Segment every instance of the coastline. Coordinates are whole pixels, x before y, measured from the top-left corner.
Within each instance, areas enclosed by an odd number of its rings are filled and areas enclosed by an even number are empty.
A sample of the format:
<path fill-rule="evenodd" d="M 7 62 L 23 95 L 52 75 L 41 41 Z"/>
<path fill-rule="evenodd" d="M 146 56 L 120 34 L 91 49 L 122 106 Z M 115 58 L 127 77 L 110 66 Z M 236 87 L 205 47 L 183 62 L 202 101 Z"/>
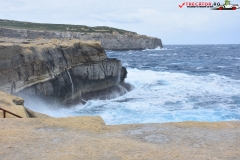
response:
<path fill-rule="evenodd" d="M 92 40 L 101 42 L 101 44 L 105 50 L 130 50 L 141 49 L 139 50 L 148 49 L 153 49 L 157 47 L 163 48 L 162 40 L 158 38 L 144 35 L 141 35 L 129 32 L 123 33 L 121 34 L 117 32 L 109 33 L 87 32 L 88 33 L 83 32 L 79 32 L 59 31 L 53 31 L 55 30 L 50 31 L 38 30 L 29 28 L 29 29 L 12 28 L 6 27 L 6 28 L 0 24 L 0 37 L 5 37 L 21 39 L 32 39 L 32 40 L 40 38 L 47 39 L 76 39 L 84 41 L 87 41 Z"/>
<path fill-rule="evenodd" d="M 122 159 L 126 160 L 131 159 L 178 159 L 176 160 L 185 159 L 238 159 L 240 156 L 239 147 L 240 149 L 240 141 L 239 137 L 240 131 L 240 121 L 218 122 L 190 122 L 192 121 L 173 123 L 140 124 L 122 125 L 106 125 L 102 118 L 97 116 L 85 116 L 61 118 L 54 118 L 29 110 L 25 108 L 25 112 L 18 112 L 19 109 L 24 110 L 23 99 L 12 95 L 8 95 L 0 92 L 0 107 L 6 106 L 13 113 L 26 115 L 25 118 L 16 118 L 12 117 L 4 118 L 0 118 L 0 139 L 1 143 L 0 152 L 0 159 L 4 160 L 13 159 L 58 159 L 62 160 L 69 159 Z"/>
<path fill-rule="evenodd" d="M 54 118 L 27 109 L 24 105 L 24 100 L 18 97 L 0 92 L 0 107 L 10 111 L 23 117 L 19 119 L 8 114 L 6 119 L 0 118 L 0 139 L 1 143 L 0 154 L 0 159 L 95 159 L 179 159 L 229 159 L 231 160 L 240 158 L 240 140 L 239 136 L 240 132 L 240 121 L 216 122 L 195 122 L 189 121 L 172 123 L 107 125 L 101 117 L 91 116 L 84 116 L 61 118 Z M 59 93 L 67 94 L 66 101 L 80 95 L 85 99 L 92 99 L 97 92 L 97 97 L 106 93 L 101 89 L 114 90 L 119 90 L 119 93 L 124 94 L 119 88 L 114 88 L 121 84 L 126 90 L 130 90 L 131 86 L 123 82 L 127 75 L 127 70 L 122 65 L 120 61 L 115 58 L 109 59 L 105 53 L 105 49 L 116 51 L 135 50 L 140 50 L 148 48 L 153 48 L 162 43 L 160 39 L 131 33 L 127 34 L 107 33 L 88 33 L 48 31 L 37 31 L 25 29 L 8 29 L 0 28 L 0 36 L 7 36 L 0 38 L 2 45 L 2 65 L 3 71 L 1 85 L 3 91 L 14 94 L 23 88 L 33 86 L 34 91 L 40 88 L 41 93 L 46 93 L 45 97 L 49 97 L 49 92 L 53 95 Z M 4 39 L 11 39 L 5 37 L 18 38 L 17 45 L 8 44 Z M 54 41 L 51 45 L 48 43 L 39 42 L 32 46 L 31 42 L 37 40 L 44 41 Z M 80 42 L 80 40 L 92 40 L 94 36 L 94 40 L 102 40 L 102 45 L 98 42 Z M 9 59 L 11 63 L 7 64 L 5 59 Z M 61 43 L 64 38 L 67 38 L 63 45 Z M 35 100 L 33 105 L 40 106 Z M 64 82 L 62 86 L 58 86 L 59 82 Z M 0 110 L 0 117 L 3 117 L 3 112 Z M 151 46 L 146 42 L 151 39 Z M 11 84 L 8 80 L 13 78 Z M 12 58 L 8 53 L 13 53 Z M 110 40 L 116 40 L 112 44 Z M 133 41 L 135 45 L 128 43 Z M 50 79 L 56 79 L 56 81 L 50 81 Z M 40 38 L 45 38 L 50 40 L 44 40 Z M 51 38 L 57 38 L 55 41 Z M 97 91 L 91 92 L 97 88 Z M 65 97 L 60 94 L 59 97 Z M 6 47 L 10 48 L 5 51 Z"/>

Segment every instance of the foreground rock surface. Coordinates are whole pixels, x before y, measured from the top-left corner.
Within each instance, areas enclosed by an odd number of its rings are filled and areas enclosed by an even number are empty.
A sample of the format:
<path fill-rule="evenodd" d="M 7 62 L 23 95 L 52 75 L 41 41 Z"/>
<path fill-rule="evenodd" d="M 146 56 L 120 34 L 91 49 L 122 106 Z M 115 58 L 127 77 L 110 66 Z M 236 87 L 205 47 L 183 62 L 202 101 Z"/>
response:
<path fill-rule="evenodd" d="M 28 39 L 34 39 L 41 38 L 50 39 L 55 38 L 59 39 L 68 38 L 73 38 L 81 40 L 91 40 L 100 41 L 105 49 L 112 50 L 126 50 L 145 49 L 153 49 L 157 47 L 163 47 L 161 39 L 156 38 L 143 35 L 136 34 L 130 33 L 120 34 L 116 32 L 114 33 L 92 33 L 70 32 L 48 31 L 42 31 L 23 29 L 22 29 L 0 28 L 0 36 L 5 37 L 13 38 Z"/>
<path fill-rule="evenodd" d="M 100 160 L 105 159 L 128 160 L 132 159 L 136 160 L 147 159 L 154 160 L 159 159 L 174 160 L 184 160 L 188 159 L 201 160 L 209 159 L 220 160 L 237 160 L 240 156 L 240 140 L 239 136 L 240 132 L 240 122 L 228 122 L 212 123 L 190 122 L 177 123 L 155 124 L 128 125 L 112 126 L 106 126 L 100 117 L 74 117 L 70 118 L 65 118 L 55 119 L 51 118 L 41 119 L 0 119 L 0 160 L 19 159 L 58 159 L 62 160 L 69 159 L 79 159 Z"/>
<path fill-rule="evenodd" d="M 3 114 L 0 110 L 0 160 L 19 159 L 58 159 L 62 160 L 69 159 L 90 159 L 94 160 L 111 159 L 121 159 L 125 160 L 136 159 L 136 160 L 143 159 L 170 159 L 182 160 L 189 159 L 195 159 L 199 160 L 210 159 L 234 160 L 240 158 L 240 140 L 239 136 L 240 132 L 240 122 L 216 122 L 212 123 L 200 122 L 188 122 L 176 123 L 154 124 L 122 125 L 109 126 L 105 125 L 104 121 L 99 117 L 84 117 L 52 118 L 46 115 L 34 112 L 24 107 L 24 100 L 19 97 L 0 92 L 0 107 L 10 111 L 23 117 L 19 118 L 7 114 L 7 118 L 1 118 Z"/>
<path fill-rule="evenodd" d="M 75 39 L 71 40 L 61 40 L 53 39 L 49 40 L 45 39 L 29 40 L 14 39 L 4 38 L 0 38 L 0 90 L 9 93 L 15 94 L 15 93 L 31 95 L 37 95 L 40 97 L 47 98 L 52 97 L 56 100 L 60 100 L 73 99 L 85 93 L 100 91 L 112 87 L 117 86 L 122 82 L 126 76 L 126 69 L 122 67 L 122 65 L 120 61 L 116 59 L 111 59 L 107 58 L 106 54 L 99 42 L 90 41 L 84 42 Z"/>

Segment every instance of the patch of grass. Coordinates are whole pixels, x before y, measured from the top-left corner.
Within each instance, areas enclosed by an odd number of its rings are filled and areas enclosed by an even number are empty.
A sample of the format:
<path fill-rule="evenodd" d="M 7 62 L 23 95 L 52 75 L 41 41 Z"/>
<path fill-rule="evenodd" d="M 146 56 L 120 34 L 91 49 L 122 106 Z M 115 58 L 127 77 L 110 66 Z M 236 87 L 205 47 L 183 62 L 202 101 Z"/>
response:
<path fill-rule="evenodd" d="M 117 32 L 115 33 L 123 34 L 128 33 L 137 34 L 137 33 L 120 29 L 104 26 L 91 27 L 83 25 L 78 25 L 60 24 L 56 24 L 38 23 L 24 22 L 20 21 L 6 20 L 0 19 L 0 27 L 7 28 L 24 29 L 35 30 L 54 31 L 58 31 L 63 32 L 67 31 L 71 32 L 75 32 L 94 33 L 112 33 Z"/>

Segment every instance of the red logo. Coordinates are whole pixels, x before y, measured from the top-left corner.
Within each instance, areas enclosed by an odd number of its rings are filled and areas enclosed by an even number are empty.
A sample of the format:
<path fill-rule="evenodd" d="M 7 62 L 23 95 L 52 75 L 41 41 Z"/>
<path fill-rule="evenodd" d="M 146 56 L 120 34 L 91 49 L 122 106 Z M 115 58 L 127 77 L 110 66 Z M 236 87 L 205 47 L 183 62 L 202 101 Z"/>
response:
<path fill-rule="evenodd" d="M 183 3 L 178 5 L 180 9 L 183 8 L 184 4 L 187 8 L 211 8 L 213 10 L 235 10 L 240 9 L 240 6 L 237 4 L 232 4 L 231 5 L 230 0 L 225 0 L 225 3 L 221 5 L 220 2 L 183 2 Z"/>
<path fill-rule="evenodd" d="M 183 5 L 179 5 L 179 8 L 182 8 L 185 4 L 189 9 L 189 7 L 191 8 L 195 8 L 198 7 L 196 8 L 200 7 L 202 8 L 203 7 L 212 7 L 213 4 L 210 2 L 185 2 L 183 3 L 181 4 Z"/>
<path fill-rule="evenodd" d="M 183 5 L 179 5 L 179 8 L 181 8 L 185 5 L 185 1 L 184 3 L 181 4 Z"/>

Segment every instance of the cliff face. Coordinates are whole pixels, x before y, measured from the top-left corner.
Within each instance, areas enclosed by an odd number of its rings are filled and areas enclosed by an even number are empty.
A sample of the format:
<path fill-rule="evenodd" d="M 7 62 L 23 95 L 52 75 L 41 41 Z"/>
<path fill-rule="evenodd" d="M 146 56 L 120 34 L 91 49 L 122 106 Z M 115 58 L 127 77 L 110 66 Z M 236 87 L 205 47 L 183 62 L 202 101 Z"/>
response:
<path fill-rule="evenodd" d="M 58 38 L 56 39 L 71 38 L 83 40 L 93 40 L 100 41 L 105 49 L 112 50 L 124 50 L 145 49 L 153 49 L 157 47 L 163 47 L 161 40 L 161 39 L 136 34 L 132 33 L 119 34 L 118 32 L 110 33 L 91 33 L 73 32 L 69 32 L 47 31 L 39 31 L 35 30 L 19 29 L 14 29 L 0 28 L 0 36 L 5 37 L 13 38 L 32 39 L 42 38 L 47 39 Z"/>
<path fill-rule="evenodd" d="M 111 59 L 107 58 L 104 50 L 101 46 L 99 42 L 95 42 L 91 41 L 87 42 L 83 42 L 78 40 L 60 40 L 54 39 L 48 40 L 44 39 L 32 40 L 25 40 L 4 38 L 0 38 L 0 90 L 9 93 L 14 93 L 32 95 L 38 95 L 49 99 L 49 97 L 62 100 L 73 99 L 85 94 L 106 89 L 119 85 L 124 79 L 126 75 L 126 71 L 122 66 L 120 61 L 116 59 Z"/>

